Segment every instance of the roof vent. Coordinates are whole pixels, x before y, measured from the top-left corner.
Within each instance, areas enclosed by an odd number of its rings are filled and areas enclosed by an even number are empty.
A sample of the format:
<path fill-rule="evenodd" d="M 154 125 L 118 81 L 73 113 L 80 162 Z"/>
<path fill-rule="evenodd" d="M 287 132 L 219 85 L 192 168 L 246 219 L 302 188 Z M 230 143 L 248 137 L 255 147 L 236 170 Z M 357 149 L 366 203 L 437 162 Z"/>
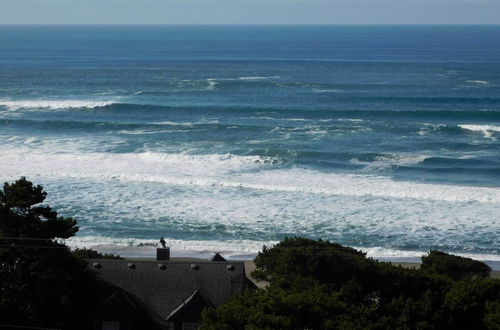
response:
<path fill-rule="evenodd" d="M 196 264 L 191 264 L 191 269 L 194 270 L 199 270 L 199 266 Z"/>
<path fill-rule="evenodd" d="M 129 269 L 135 269 L 136 267 L 137 266 L 133 263 L 128 263 L 127 266 Z"/>
<path fill-rule="evenodd" d="M 228 271 L 234 271 L 235 269 L 236 268 L 232 265 L 227 265 L 226 268 Z"/>
<path fill-rule="evenodd" d="M 98 262 L 93 262 L 92 265 L 94 268 L 101 268 L 101 264 Z"/>
<path fill-rule="evenodd" d="M 165 270 L 167 268 L 165 264 L 158 264 L 158 269 L 163 270 Z"/>

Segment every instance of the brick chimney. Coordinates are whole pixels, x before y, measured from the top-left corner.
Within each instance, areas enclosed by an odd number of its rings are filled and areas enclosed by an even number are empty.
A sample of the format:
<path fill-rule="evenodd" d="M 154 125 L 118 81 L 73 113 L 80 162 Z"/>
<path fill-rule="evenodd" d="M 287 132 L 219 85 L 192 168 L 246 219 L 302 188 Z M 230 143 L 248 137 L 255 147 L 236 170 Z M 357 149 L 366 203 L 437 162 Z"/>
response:
<path fill-rule="evenodd" d="M 161 260 L 166 261 L 170 260 L 170 248 L 168 247 L 160 247 L 162 248 L 157 248 L 157 260 Z"/>

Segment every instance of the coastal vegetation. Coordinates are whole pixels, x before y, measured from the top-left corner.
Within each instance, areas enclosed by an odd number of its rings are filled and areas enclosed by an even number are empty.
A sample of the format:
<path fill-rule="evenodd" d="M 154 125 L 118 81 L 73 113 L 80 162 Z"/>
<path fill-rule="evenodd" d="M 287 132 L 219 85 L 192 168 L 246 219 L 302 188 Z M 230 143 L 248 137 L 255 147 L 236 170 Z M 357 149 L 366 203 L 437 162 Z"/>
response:
<path fill-rule="evenodd" d="M 272 248 L 264 248 L 255 260 L 257 268 L 253 275 L 259 279 L 269 281 L 270 285 L 264 290 L 250 291 L 240 297 L 234 297 L 227 303 L 213 310 L 204 311 L 202 329 L 500 329 L 500 281 L 489 277 L 491 269 L 483 263 L 433 250 L 421 259 L 423 263 L 421 269 L 409 269 L 368 258 L 363 252 L 326 241 L 295 237 L 286 239 Z"/>
<path fill-rule="evenodd" d="M 24 177 L 11 184 L 5 183 L 0 193 L 0 327 L 46 327 L 64 329 L 88 329 L 92 327 L 92 318 L 96 308 L 95 294 L 97 287 L 91 273 L 85 270 L 87 262 L 73 254 L 69 248 L 58 240 L 73 237 L 78 230 L 75 219 L 61 217 L 49 206 L 43 204 L 47 194 L 40 185 L 34 185 Z"/>
<path fill-rule="evenodd" d="M 92 249 L 82 248 L 77 248 L 72 251 L 73 255 L 78 258 L 83 259 L 123 259 L 123 258 L 117 255 L 113 254 L 101 253 Z"/>

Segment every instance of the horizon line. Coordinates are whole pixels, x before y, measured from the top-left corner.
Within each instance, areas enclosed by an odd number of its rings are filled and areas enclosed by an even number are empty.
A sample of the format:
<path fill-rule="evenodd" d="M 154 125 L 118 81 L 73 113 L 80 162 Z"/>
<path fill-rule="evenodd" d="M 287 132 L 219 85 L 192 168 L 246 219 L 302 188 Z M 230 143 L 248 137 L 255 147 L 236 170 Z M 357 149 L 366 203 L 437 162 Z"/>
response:
<path fill-rule="evenodd" d="M 326 23 L 325 24 L 319 23 L 267 23 L 263 24 L 259 23 L 246 23 L 242 24 L 236 23 L 0 23 L 0 26 L 312 26 L 310 27 L 317 26 L 500 26 L 500 23 L 480 23 L 482 24 L 474 23 L 404 23 L 406 24 L 396 23 L 336 23 L 332 24 Z"/>

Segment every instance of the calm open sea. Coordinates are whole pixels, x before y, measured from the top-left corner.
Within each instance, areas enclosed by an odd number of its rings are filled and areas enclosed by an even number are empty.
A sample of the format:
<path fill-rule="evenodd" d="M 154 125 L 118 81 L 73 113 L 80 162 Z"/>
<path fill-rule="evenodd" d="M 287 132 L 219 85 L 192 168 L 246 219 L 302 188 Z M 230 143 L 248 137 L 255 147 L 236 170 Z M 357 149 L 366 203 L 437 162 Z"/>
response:
<path fill-rule="evenodd" d="M 0 180 L 13 181 L 22 175 L 46 188 L 49 194 L 48 202 L 59 210 L 61 215 L 76 217 L 81 228 L 70 244 L 82 245 L 155 243 L 162 234 L 174 250 L 252 253 L 289 235 L 321 238 L 364 249 L 372 256 L 417 256 L 432 248 L 492 260 L 500 261 L 500 26 L 151 26 L 0 26 Z"/>

